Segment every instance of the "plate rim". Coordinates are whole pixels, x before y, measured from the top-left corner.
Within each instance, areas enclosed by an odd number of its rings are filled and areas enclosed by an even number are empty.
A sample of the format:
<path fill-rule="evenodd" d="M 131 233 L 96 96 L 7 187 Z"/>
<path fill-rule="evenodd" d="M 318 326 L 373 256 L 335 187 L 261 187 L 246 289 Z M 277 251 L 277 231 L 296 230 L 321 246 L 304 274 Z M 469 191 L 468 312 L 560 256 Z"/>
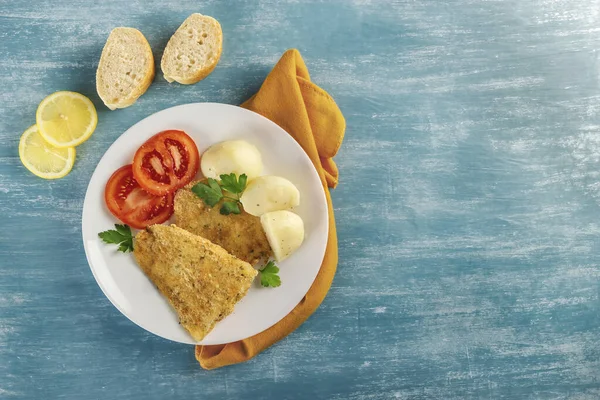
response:
<path fill-rule="evenodd" d="M 189 345 L 221 345 L 233 342 L 219 342 L 203 343 L 203 341 L 191 342 L 185 342 L 163 336 L 147 328 L 141 323 L 129 317 L 126 313 L 107 292 L 99 279 L 97 274 L 93 267 L 85 241 L 84 225 L 85 219 L 85 205 L 90 195 L 92 181 L 98 167 L 111 151 L 112 148 L 117 146 L 119 140 L 138 125 L 143 123 L 147 119 L 154 117 L 159 114 L 168 112 L 175 109 L 193 106 L 212 106 L 238 109 L 244 112 L 248 112 L 274 126 L 286 134 L 304 157 L 309 163 L 311 172 L 316 176 L 318 182 L 320 183 L 318 192 L 321 201 L 328 210 L 328 204 L 324 186 L 316 167 L 306 152 L 298 142 L 284 129 L 275 122 L 256 112 L 240 106 L 225 103 L 209 102 L 194 102 L 192 103 L 186 103 L 166 108 L 155 112 L 139 120 L 121 133 L 105 151 L 97 163 L 89 179 L 81 210 L 81 236 L 86 260 L 96 283 L 100 288 L 103 294 L 118 311 L 130 321 L 147 332 L 163 339 L 178 343 Z M 269 329 L 274 326 L 293 311 L 298 304 L 300 304 L 314 283 L 320 271 L 320 266 L 311 281 L 304 296 L 280 317 L 274 322 L 260 331 L 256 332 L 249 336 L 240 340 L 244 340 L 259 334 Z M 325 243 L 319 263 L 321 267 L 326 253 L 330 229 L 329 216 L 325 220 Z M 156 289 L 155 289 L 160 297 L 165 297 Z"/>

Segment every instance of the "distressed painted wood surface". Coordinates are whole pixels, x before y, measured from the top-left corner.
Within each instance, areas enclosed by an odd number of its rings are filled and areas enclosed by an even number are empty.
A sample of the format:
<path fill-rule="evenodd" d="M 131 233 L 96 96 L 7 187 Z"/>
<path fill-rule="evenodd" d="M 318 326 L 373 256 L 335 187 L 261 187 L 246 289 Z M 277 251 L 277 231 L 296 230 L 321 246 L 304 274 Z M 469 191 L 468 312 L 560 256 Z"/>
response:
<path fill-rule="evenodd" d="M 251 1 L 0 1 L 0 387 L 2 399 L 156 399 L 179 398 L 218 399 L 260 398 L 295 399 L 600 399 L 599 203 L 600 199 L 600 2 L 596 0 L 448 1 Z M 297 46 L 305 58 L 314 80 L 333 95 L 348 119 L 347 136 L 338 158 L 342 184 L 333 192 L 340 242 L 340 264 L 334 284 L 322 307 L 297 332 L 246 364 L 208 372 L 199 369 L 190 346 L 171 343 L 146 333 L 122 316 L 101 293 L 87 265 L 80 237 L 81 208 L 87 183 L 101 155 L 124 130 L 142 118 L 167 107 L 188 102 L 209 101 L 238 104 L 254 92 L 283 50 Z M 221 21 L 225 34 L 224 52 L 218 68 L 204 82 L 188 87 L 167 83 L 160 75 L 139 102 L 126 110 L 108 112 L 93 90 L 96 64 L 108 32 L 115 26 L 138 27 L 148 38 L 158 59 L 171 33 L 191 11 L 213 15 Z M 19 136 L 34 120 L 35 107 L 44 96 L 58 90 L 76 90 L 90 96 L 99 110 L 99 125 L 93 137 L 79 149 L 74 171 L 61 181 L 43 181 L 26 172 L 16 155 Z"/>

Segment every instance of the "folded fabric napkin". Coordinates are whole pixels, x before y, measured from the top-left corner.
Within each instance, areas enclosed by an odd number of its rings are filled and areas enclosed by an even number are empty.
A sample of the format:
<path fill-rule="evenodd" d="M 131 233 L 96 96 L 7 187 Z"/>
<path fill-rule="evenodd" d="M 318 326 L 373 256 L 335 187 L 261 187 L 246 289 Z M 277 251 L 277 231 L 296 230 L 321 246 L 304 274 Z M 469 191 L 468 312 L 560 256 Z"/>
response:
<path fill-rule="evenodd" d="M 312 161 L 321 179 L 327 199 L 329 214 L 329 231 L 327 247 L 321 268 L 315 280 L 305 297 L 287 316 L 270 328 L 254 336 L 235 342 L 222 345 L 196 346 L 195 356 L 204 369 L 213 369 L 246 361 L 289 334 L 302 324 L 318 307 L 325 297 L 331 285 L 336 269 L 338 259 L 337 238 L 335 223 L 329 188 L 334 188 L 338 182 L 338 170 L 332 158 L 337 152 L 343 139 L 345 130 L 345 120 L 340 110 L 328 93 L 311 82 L 307 68 L 299 52 L 295 48 L 285 52 L 268 76 L 258 92 L 241 106 L 263 115 L 276 123 L 286 131 L 301 145 Z"/>

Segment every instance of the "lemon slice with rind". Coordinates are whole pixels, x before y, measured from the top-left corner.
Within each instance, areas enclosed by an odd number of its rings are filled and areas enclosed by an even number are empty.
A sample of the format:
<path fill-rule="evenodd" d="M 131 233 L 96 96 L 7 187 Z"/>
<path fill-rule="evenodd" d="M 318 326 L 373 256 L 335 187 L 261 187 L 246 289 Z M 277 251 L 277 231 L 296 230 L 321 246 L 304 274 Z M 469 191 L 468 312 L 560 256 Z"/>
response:
<path fill-rule="evenodd" d="M 83 95 L 75 92 L 65 91 L 59 91 L 50 95 L 43 100 L 38 107 L 36 114 L 36 123 L 40 133 L 45 140 L 50 144 L 56 147 L 63 148 L 76 146 L 84 142 L 91 136 L 95 129 L 97 124 L 97 114 L 94 106 L 90 99 Z"/>
<path fill-rule="evenodd" d="M 71 147 L 65 148 L 60 148 L 53 146 L 44 140 L 35 124 L 22 134 L 19 144 L 19 155 L 22 163 L 28 170 L 37 176 L 46 179 L 56 179 L 61 178 L 68 174 L 71 170 L 75 161 L 76 153 L 75 148 Z"/>

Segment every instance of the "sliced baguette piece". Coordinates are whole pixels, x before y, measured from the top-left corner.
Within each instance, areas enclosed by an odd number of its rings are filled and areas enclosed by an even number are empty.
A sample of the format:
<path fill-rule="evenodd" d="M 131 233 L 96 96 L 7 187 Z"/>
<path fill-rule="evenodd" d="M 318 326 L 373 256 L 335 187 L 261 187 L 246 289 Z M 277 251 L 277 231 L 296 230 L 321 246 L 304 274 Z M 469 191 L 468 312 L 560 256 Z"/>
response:
<path fill-rule="evenodd" d="M 182 84 L 194 84 L 208 76 L 215 68 L 221 56 L 223 36 L 221 27 L 218 21 L 210 16 L 194 13 L 187 18 L 172 36 L 166 46 L 161 61 L 161 68 L 165 78 L 169 82 L 177 81 Z"/>
<path fill-rule="evenodd" d="M 124 108 L 133 104 L 148 88 L 152 82 L 155 74 L 154 59 L 149 43 L 141 32 L 137 29 L 125 27 L 118 27 L 112 30 L 103 49 L 96 75 L 96 86 L 98 94 L 109 109 Z"/>

